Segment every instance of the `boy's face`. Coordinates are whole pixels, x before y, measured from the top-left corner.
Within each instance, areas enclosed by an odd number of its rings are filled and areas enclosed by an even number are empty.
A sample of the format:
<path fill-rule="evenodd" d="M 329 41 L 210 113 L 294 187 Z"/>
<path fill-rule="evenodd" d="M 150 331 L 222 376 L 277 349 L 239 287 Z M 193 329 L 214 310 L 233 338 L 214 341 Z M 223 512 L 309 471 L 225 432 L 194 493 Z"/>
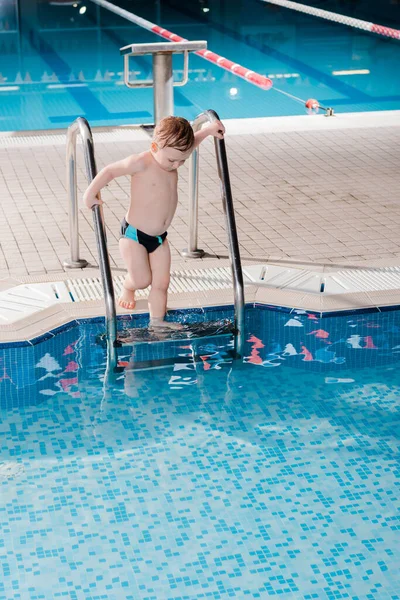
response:
<path fill-rule="evenodd" d="M 151 147 L 151 151 L 153 156 L 163 170 L 169 171 L 173 171 L 177 169 L 184 164 L 184 163 L 190 155 L 192 151 L 191 149 L 184 151 L 171 147 L 160 147 L 159 143 L 153 141 Z"/>

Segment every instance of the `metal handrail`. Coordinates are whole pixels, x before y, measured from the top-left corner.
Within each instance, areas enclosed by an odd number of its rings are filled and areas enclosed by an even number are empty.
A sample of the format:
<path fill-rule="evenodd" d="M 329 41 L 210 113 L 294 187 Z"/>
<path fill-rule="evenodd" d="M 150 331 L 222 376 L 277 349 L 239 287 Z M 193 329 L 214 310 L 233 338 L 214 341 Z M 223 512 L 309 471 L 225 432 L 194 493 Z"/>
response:
<path fill-rule="evenodd" d="M 70 223 L 71 251 L 74 262 L 79 261 L 78 230 L 77 176 L 76 171 L 76 145 L 78 132 L 81 137 L 84 155 L 87 180 L 89 185 L 97 174 L 92 133 L 88 122 L 85 118 L 79 117 L 69 127 L 67 133 L 67 191 L 70 208 Z M 114 291 L 113 283 L 107 247 L 106 236 L 102 207 L 95 204 L 92 209 L 93 219 L 99 258 L 99 263 L 104 295 L 106 314 L 106 327 L 108 346 L 108 358 L 112 365 L 116 365 L 117 357 L 116 345 L 117 335 L 117 326 Z"/>
<path fill-rule="evenodd" d="M 221 187 L 221 193 L 227 228 L 229 254 L 232 271 L 234 294 L 235 322 L 236 334 L 235 338 L 236 352 L 239 357 L 243 356 L 245 332 L 244 328 L 245 312 L 244 288 L 239 246 L 237 232 L 230 181 L 225 139 L 214 138 L 216 158 Z M 197 147 L 190 156 L 189 169 L 190 201 L 189 206 L 189 240 L 188 249 L 183 252 L 184 256 L 196 258 L 203 256 L 205 251 L 197 249 L 198 211 L 198 189 L 199 157 Z M 192 124 L 194 132 L 198 131 L 204 123 L 219 120 L 218 114 L 213 110 L 207 110 L 196 118 Z"/>

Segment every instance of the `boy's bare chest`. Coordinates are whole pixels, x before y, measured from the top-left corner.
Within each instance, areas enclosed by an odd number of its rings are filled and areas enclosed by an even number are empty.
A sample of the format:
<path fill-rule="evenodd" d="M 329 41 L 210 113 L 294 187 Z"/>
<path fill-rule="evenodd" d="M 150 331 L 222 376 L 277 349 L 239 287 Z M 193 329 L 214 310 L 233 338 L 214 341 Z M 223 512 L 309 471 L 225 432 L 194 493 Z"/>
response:
<path fill-rule="evenodd" d="M 151 194 L 156 196 L 160 196 L 166 199 L 170 197 L 172 201 L 177 195 L 177 177 L 176 173 L 167 173 L 157 178 L 152 178 L 151 183 Z"/>
<path fill-rule="evenodd" d="M 162 201 L 171 201 L 173 204 L 177 198 L 177 194 L 178 176 L 176 171 L 164 172 L 159 169 L 160 168 L 154 169 L 149 168 L 143 173 L 138 174 L 132 177 L 132 195 L 137 196 L 139 193 L 144 201 L 145 197 L 148 201 L 153 201 L 158 199 Z"/>

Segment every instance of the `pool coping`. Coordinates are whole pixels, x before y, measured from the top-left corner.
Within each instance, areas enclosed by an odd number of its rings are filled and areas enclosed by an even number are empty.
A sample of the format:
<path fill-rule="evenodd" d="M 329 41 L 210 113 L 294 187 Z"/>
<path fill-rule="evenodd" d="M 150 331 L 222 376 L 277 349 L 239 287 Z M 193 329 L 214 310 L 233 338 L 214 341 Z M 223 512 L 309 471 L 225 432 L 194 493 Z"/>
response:
<path fill-rule="evenodd" d="M 223 119 L 227 135 L 232 136 L 250 134 L 271 133 L 288 133 L 314 131 L 328 131 L 359 128 L 367 128 L 400 126 L 400 110 L 384 110 L 380 111 L 348 112 L 338 113 L 331 117 L 327 117 L 323 114 L 311 114 L 284 116 L 276 116 L 245 118 L 231 118 Z M 45 146 L 49 145 L 54 146 L 65 145 L 67 127 L 42 130 L 0 131 L 0 148 L 13 147 L 20 147 Z M 130 124 L 132 125 L 104 125 L 91 127 L 94 143 L 103 143 L 147 141 L 152 133 L 151 125 Z M 80 140 L 78 136 L 78 145 Z"/>
<path fill-rule="evenodd" d="M 246 282 L 245 287 L 246 306 L 262 306 L 268 309 L 289 312 L 301 311 L 318 315 L 321 318 L 365 312 L 379 312 L 400 309 L 400 283 L 397 289 L 330 295 L 316 294 L 293 290 L 284 290 Z M 104 299 L 96 300 L 76 301 L 68 303 L 60 302 L 9 324 L 0 324 L 0 348 L 25 345 L 34 345 L 84 321 L 105 318 Z M 170 293 L 168 299 L 168 311 L 191 310 L 206 310 L 212 307 L 233 306 L 233 289 L 207 289 L 203 291 Z M 0 280 L 0 291 L 10 289 L 22 283 L 38 283 L 60 281 L 70 279 L 85 279 L 89 277 L 100 277 L 97 269 L 79 269 L 78 272 L 59 273 L 50 275 L 22 277 L 18 280 L 9 278 Z M 137 315 L 148 315 L 147 298 L 140 298 L 133 313 L 117 306 L 117 318 L 122 319 Z M 204 269 L 229 265 L 227 260 L 209 260 L 203 261 L 188 261 L 191 268 L 199 268 L 201 262 Z M 328 264 L 320 267 L 326 272 L 333 271 L 335 266 Z M 359 267 L 365 269 L 369 267 L 361 263 Z M 121 275 L 120 271 L 114 271 L 114 275 Z M 187 261 L 181 267 L 188 268 Z M 383 265 L 376 264 L 375 269 Z"/>

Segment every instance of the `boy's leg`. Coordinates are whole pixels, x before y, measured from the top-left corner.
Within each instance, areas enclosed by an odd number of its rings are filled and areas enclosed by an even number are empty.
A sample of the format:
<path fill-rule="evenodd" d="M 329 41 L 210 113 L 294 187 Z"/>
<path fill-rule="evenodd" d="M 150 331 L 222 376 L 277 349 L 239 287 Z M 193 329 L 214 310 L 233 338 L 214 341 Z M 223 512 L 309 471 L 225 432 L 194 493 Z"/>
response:
<path fill-rule="evenodd" d="M 151 274 L 149 260 L 149 256 L 146 249 L 139 243 L 127 238 L 121 238 L 119 242 L 120 251 L 128 272 L 126 277 L 121 295 L 118 302 L 123 308 L 132 309 L 135 307 L 135 289 L 146 289 L 151 284 Z"/>
<path fill-rule="evenodd" d="M 168 241 L 165 239 L 163 243 L 153 252 L 149 254 L 149 258 L 151 273 L 151 289 L 148 301 L 151 320 L 163 320 L 166 314 L 167 300 L 167 295 L 170 279 L 170 273 L 171 259 Z"/>

